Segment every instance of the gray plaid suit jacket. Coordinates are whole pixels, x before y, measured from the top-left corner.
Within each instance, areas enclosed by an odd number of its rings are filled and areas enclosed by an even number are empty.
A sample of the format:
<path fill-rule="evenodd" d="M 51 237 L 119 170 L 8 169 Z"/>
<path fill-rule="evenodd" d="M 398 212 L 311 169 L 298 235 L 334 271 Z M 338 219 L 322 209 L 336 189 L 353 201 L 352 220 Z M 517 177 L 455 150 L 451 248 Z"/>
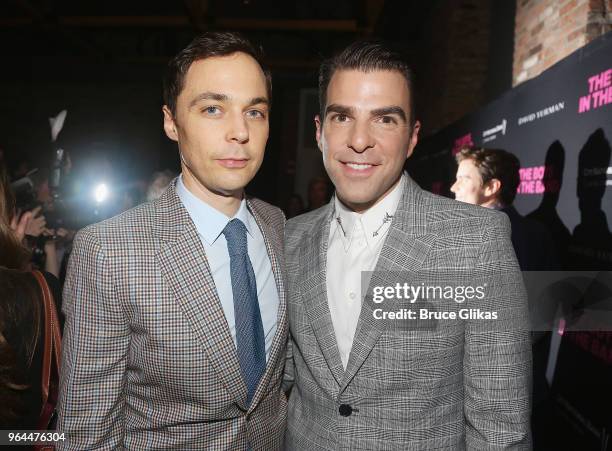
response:
<path fill-rule="evenodd" d="M 373 304 L 364 301 L 346 371 L 340 359 L 327 300 L 326 281 L 326 255 L 333 203 L 288 221 L 285 236 L 290 337 L 285 374 L 285 388 L 293 387 L 289 399 L 286 450 L 339 450 L 530 449 L 531 353 L 526 295 L 511 242 L 508 218 L 502 213 L 440 197 L 422 190 L 407 177 L 403 194 L 376 266 L 376 272 L 439 270 L 471 270 L 488 284 L 485 297 L 477 307 L 499 312 L 500 322 L 493 327 L 480 320 L 451 321 L 434 330 L 405 330 L 381 327 L 373 315 Z M 340 414 L 340 405 L 349 405 L 353 409 L 348 416 Z"/>
<path fill-rule="evenodd" d="M 170 449 L 245 450 L 249 439 L 253 450 L 275 450 L 281 448 L 286 422 L 286 399 L 281 387 L 288 329 L 287 325 L 283 267 L 282 237 L 285 220 L 281 210 L 256 199 L 248 199 L 248 205 L 263 234 L 279 295 L 278 324 L 266 370 L 250 406 L 246 406 L 247 390 L 240 373 L 236 350 L 217 294 L 204 249 L 194 225 L 176 193 L 173 183 L 159 200 L 142 205 L 109 220 L 88 227 L 78 233 L 70 261 L 64 293 L 65 326 L 60 388 L 58 429 L 65 432 L 67 440 L 58 445 L 59 450 L 126 449 L 139 450 Z"/>

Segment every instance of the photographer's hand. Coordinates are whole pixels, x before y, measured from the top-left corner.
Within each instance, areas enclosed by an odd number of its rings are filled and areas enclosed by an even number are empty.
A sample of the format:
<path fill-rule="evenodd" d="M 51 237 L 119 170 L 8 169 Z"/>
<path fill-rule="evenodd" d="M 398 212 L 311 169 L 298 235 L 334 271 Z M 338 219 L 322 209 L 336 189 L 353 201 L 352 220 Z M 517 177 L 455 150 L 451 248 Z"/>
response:
<path fill-rule="evenodd" d="M 23 214 L 19 214 L 15 215 L 11 221 L 11 227 L 17 239 L 21 244 L 26 234 L 26 230 L 32 218 L 32 212 L 27 212 Z"/>
<path fill-rule="evenodd" d="M 40 214 L 42 207 L 39 206 L 27 213 L 31 213 L 31 219 L 28 223 L 25 230 L 25 234 L 29 236 L 37 237 L 41 235 L 45 229 L 46 224 L 46 220 L 44 216 Z"/>

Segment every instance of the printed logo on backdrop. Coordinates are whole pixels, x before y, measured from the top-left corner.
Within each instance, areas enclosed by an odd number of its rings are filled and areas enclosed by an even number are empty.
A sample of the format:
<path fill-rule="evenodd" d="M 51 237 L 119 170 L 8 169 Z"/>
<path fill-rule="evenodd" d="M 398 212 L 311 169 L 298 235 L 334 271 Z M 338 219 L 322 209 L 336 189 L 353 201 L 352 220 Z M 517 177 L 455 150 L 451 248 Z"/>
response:
<path fill-rule="evenodd" d="M 588 94 L 579 98 L 578 114 L 582 114 L 592 109 L 596 109 L 612 103 L 612 68 L 591 76 L 587 78 Z"/>
<path fill-rule="evenodd" d="M 474 145 L 471 132 L 454 140 L 453 146 L 452 149 L 452 154 L 453 156 L 459 153 L 460 149 L 465 146 L 470 147 Z"/>
<path fill-rule="evenodd" d="M 517 120 L 517 125 L 521 126 L 526 124 L 540 119 L 554 114 L 564 110 L 565 106 L 565 101 L 560 101 L 537 111 L 524 115 L 520 116 Z"/>
<path fill-rule="evenodd" d="M 489 142 L 496 139 L 500 131 L 502 135 L 506 135 L 506 130 L 507 122 L 505 118 L 504 118 L 501 123 L 493 127 L 483 131 L 482 135 L 483 139 L 483 143 Z"/>
<path fill-rule="evenodd" d="M 596 188 L 604 185 L 607 186 L 612 186 L 612 179 L 608 179 L 607 177 L 612 175 L 612 166 L 607 167 L 586 167 L 581 170 L 582 182 L 586 188 Z"/>

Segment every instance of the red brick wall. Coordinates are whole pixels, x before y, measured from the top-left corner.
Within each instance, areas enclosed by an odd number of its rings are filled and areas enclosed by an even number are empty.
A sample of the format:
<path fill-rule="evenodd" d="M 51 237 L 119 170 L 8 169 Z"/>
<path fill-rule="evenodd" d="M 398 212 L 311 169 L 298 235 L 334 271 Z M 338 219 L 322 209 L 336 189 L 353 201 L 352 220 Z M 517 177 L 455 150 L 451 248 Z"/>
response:
<path fill-rule="evenodd" d="M 513 75 L 513 82 L 514 86 L 536 76 L 568 55 L 594 39 L 612 30 L 612 0 L 517 0 L 515 23 L 515 37 Z"/>

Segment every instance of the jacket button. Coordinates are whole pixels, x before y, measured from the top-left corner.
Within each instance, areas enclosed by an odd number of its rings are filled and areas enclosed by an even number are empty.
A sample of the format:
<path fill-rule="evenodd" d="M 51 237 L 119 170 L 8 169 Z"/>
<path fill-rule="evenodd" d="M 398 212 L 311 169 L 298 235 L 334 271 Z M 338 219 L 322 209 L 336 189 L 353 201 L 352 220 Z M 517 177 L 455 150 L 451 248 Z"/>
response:
<path fill-rule="evenodd" d="M 346 404 L 343 404 L 339 406 L 339 412 L 341 416 L 347 417 L 351 415 L 353 411 L 353 409 L 350 405 Z"/>

